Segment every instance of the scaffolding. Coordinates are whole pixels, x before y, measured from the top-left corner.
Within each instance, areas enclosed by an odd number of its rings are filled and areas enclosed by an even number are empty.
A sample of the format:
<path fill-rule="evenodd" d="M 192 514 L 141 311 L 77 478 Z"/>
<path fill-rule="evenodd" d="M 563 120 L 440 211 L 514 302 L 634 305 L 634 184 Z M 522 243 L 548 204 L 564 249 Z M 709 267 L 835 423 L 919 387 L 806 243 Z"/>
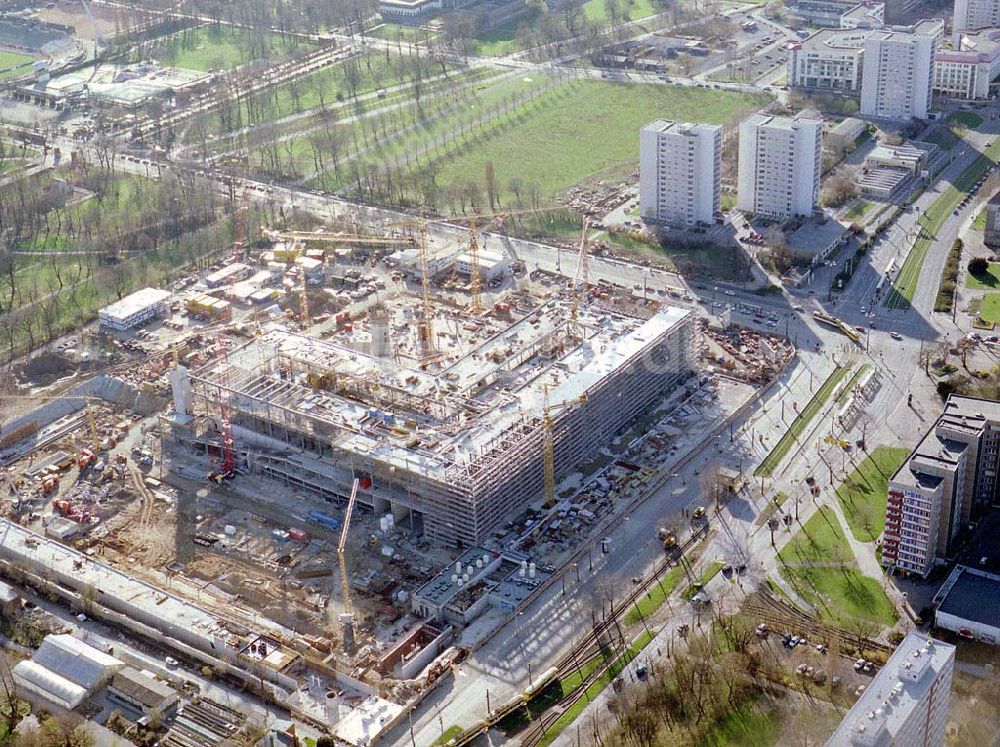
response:
<path fill-rule="evenodd" d="M 241 465 L 296 487 L 345 502 L 354 479 L 365 478 L 372 485 L 357 500 L 375 511 L 420 522 L 428 537 L 444 543 L 473 545 L 544 494 L 545 391 L 556 401 L 574 400 L 580 404 L 550 414 L 553 474 L 557 480 L 570 473 L 578 462 L 594 454 L 608 439 L 644 413 L 692 372 L 697 358 L 695 316 L 685 309 L 667 308 L 647 320 L 612 316 L 607 310 L 582 306 L 577 326 L 565 320 L 546 327 L 541 313 L 486 341 L 457 365 L 432 373 L 286 330 L 269 332 L 230 352 L 227 360 L 213 362 L 190 374 L 194 403 L 202 413 L 218 412 L 218 402 L 227 400 L 233 426 L 261 436 L 272 446 L 266 449 L 237 434 Z M 174 435 L 181 441 L 206 442 L 213 423 L 204 416 Z M 483 363 L 502 343 L 504 353 L 493 366 Z"/>

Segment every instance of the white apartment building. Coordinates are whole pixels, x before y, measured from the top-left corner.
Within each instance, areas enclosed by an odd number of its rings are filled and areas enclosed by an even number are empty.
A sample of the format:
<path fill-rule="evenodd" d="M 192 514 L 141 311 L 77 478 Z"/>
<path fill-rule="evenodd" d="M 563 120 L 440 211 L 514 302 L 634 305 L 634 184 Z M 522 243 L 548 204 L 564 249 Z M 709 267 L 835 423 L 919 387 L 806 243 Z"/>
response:
<path fill-rule="evenodd" d="M 933 745 L 944 745 L 955 653 L 955 646 L 915 633 L 909 633 L 848 712 L 826 745 L 830 747 L 871 747 Z"/>
<path fill-rule="evenodd" d="M 971 31 L 988 28 L 1000 27 L 1000 0 L 955 0 L 953 14 L 953 34 L 956 46 L 962 34 Z"/>
<path fill-rule="evenodd" d="M 821 29 L 804 40 L 790 45 L 788 63 L 788 80 L 790 86 L 817 90 L 856 94 L 861 90 L 864 46 L 867 38 L 876 32 L 869 30 Z"/>
<path fill-rule="evenodd" d="M 659 120 L 642 128 L 640 132 L 640 212 L 643 218 L 674 225 L 690 226 L 699 223 L 711 224 L 721 208 L 722 127 L 718 125 L 681 123 Z"/>
<path fill-rule="evenodd" d="M 807 216 L 811 214 L 818 198 L 820 181 L 823 125 L 821 120 L 798 116 L 794 118 L 756 114 L 741 122 L 739 139 L 738 192 L 737 206 L 740 210 L 783 219 L 798 215 Z"/>
<path fill-rule="evenodd" d="M 940 49 L 935 53 L 933 90 L 937 93 L 954 98 L 969 99 L 986 99 L 989 95 L 990 83 L 1000 75 L 1000 30 L 992 29 L 986 31 L 974 32 L 962 35 L 955 49 Z"/>
<path fill-rule="evenodd" d="M 1000 465 L 1000 403 L 968 397 L 951 396 L 937 422 L 889 481 L 887 498 L 882 565 L 926 577 L 939 558 L 947 557 L 952 550 L 951 543 L 963 524 L 977 518 L 997 501 L 997 472 Z"/>
<path fill-rule="evenodd" d="M 862 115 L 889 120 L 901 121 L 926 118 L 930 108 L 932 87 L 935 37 L 918 29 L 908 30 L 876 31 L 865 40 L 863 73 L 860 110 Z"/>

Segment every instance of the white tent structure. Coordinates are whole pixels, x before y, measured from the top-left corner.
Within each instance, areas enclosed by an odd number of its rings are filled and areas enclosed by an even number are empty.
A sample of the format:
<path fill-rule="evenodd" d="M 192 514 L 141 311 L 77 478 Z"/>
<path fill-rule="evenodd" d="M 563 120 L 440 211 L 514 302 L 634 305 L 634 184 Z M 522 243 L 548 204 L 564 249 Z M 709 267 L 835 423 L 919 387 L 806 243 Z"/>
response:
<path fill-rule="evenodd" d="M 76 707 L 86 698 L 105 685 L 110 678 L 124 666 L 123 662 L 99 650 L 68 634 L 46 636 L 32 660 L 19 662 L 12 671 L 16 683 L 28 691 L 70 710 Z"/>

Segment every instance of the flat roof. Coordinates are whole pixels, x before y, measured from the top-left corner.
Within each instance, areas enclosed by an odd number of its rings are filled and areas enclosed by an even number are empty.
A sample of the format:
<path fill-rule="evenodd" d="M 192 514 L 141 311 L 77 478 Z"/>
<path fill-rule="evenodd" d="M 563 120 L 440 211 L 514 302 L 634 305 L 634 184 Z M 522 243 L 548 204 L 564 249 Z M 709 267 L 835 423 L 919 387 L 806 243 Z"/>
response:
<path fill-rule="evenodd" d="M 645 131 L 664 133 L 673 133 L 685 136 L 693 136 L 706 133 L 711 134 L 722 130 L 721 126 L 716 124 L 695 123 L 680 122 L 660 119 L 648 124 L 642 128 Z"/>
<path fill-rule="evenodd" d="M 807 221 L 787 237 L 789 248 L 798 253 L 818 254 L 825 251 L 832 245 L 841 239 L 847 232 L 847 228 L 835 220 L 829 219 L 824 222 L 814 221 Z"/>
<path fill-rule="evenodd" d="M 855 52 L 860 54 L 863 50 L 865 41 L 877 31 L 869 29 L 820 29 L 805 39 L 801 41 L 801 49 L 805 52 L 831 50 L 842 52 Z"/>
<path fill-rule="evenodd" d="M 960 574 L 936 610 L 939 612 L 952 615 L 962 619 L 987 625 L 1000 629 L 1000 576 L 962 567 Z"/>
<path fill-rule="evenodd" d="M 101 309 L 99 313 L 115 318 L 124 319 L 147 308 L 162 303 L 171 296 L 169 291 L 148 287 L 137 291 Z"/>
<path fill-rule="evenodd" d="M 863 734 L 870 744 L 892 744 L 901 726 L 905 724 L 914 710 L 925 696 L 927 691 L 952 664 L 956 647 L 921 634 L 912 632 L 907 635 L 846 715 L 827 743 L 827 747 L 842 747 L 854 743 L 852 739 Z M 880 741 L 876 736 L 884 729 L 884 735 Z"/>
<path fill-rule="evenodd" d="M 519 422 L 541 418 L 546 396 L 551 404 L 573 402 L 693 316 L 690 309 L 667 305 L 647 320 L 626 316 L 593 303 L 579 308 L 577 328 L 585 339 L 563 355 L 544 360 L 538 355 L 565 333 L 568 316 L 565 301 L 552 301 L 532 311 L 473 348 L 449 366 L 432 373 L 324 339 L 310 337 L 277 325 L 229 354 L 227 364 L 215 360 L 191 374 L 195 381 L 217 382 L 222 378 L 240 393 L 236 407 L 245 396 L 267 400 L 271 409 L 282 408 L 311 419 L 336 435 L 336 448 L 440 479 L 447 467 L 473 464 L 494 439 Z M 360 392 L 353 398 L 307 386 L 303 381 L 282 379 L 267 366 L 275 358 L 319 372 L 331 372 Z M 408 445 L 419 434 L 418 446 Z M 222 377 L 224 365 L 231 375 Z"/>

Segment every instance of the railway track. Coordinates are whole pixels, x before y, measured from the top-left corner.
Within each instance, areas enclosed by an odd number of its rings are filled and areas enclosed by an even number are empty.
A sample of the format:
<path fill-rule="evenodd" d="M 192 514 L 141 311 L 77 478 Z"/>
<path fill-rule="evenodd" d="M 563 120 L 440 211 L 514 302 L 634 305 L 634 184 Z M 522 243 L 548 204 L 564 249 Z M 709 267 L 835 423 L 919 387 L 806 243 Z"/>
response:
<path fill-rule="evenodd" d="M 638 602 L 658 584 L 661 576 L 701 540 L 708 535 L 709 524 L 706 523 L 670 551 L 653 572 L 634 585 L 630 593 L 613 608 L 611 613 L 602 620 L 594 620 L 594 624 L 572 649 L 560 658 L 547 681 L 516 697 L 493 712 L 489 717 L 467 729 L 448 743 L 457 747 L 469 743 L 507 716 L 528 704 L 532 698 L 553 682 L 564 679 L 583 668 L 621 637 L 620 629 L 621 621 Z M 608 657 L 604 663 L 588 674 L 577 688 L 549 708 L 519 735 L 522 745 L 537 745 L 547 731 L 567 709 L 582 699 L 590 686 L 604 675 L 621 657 L 617 655 Z"/>

